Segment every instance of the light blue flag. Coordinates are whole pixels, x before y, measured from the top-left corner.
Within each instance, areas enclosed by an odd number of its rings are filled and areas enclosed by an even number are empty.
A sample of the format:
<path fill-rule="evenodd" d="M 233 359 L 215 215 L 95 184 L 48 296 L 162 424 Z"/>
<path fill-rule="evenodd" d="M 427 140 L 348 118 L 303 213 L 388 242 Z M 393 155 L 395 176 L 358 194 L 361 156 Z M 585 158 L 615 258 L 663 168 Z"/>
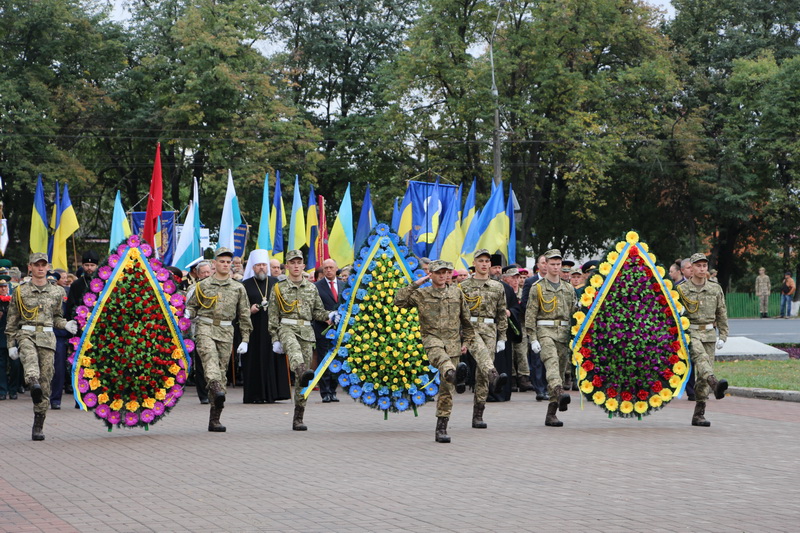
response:
<path fill-rule="evenodd" d="M 199 192 L 196 177 L 193 186 L 193 199 L 190 201 L 183 227 L 173 257 L 172 265 L 188 272 L 190 263 L 203 256 L 200 244 Z"/>
<path fill-rule="evenodd" d="M 479 221 L 481 214 L 481 210 L 479 209 L 475 212 L 473 220 L 467 229 L 465 236 L 464 243 L 462 247 L 461 256 L 462 265 L 467 268 L 472 265 L 473 255 L 474 251 L 477 249 L 477 245 L 480 235 Z"/>
<path fill-rule="evenodd" d="M 391 228 L 394 233 L 398 233 L 398 231 L 400 220 L 400 214 L 398 202 L 398 198 L 395 198 L 394 202 L 392 218 L 391 224 Z"/>
<path fill-rule="evenodd" d="M 109 254 L 113 251 L 118 244 L 131 235 L 130 225 L 127 218 L 123 207 L 121 203 L 121 198 L 120 191 L 117 191 L 114 206 L 109 244 Z"/>
<path fill-rule="evenodd" d="M 460 200 L 454 197 L 449 199 L 444 196 L 442 198 L 443 202 L 446 206 L 442 221 L 434 243 L 429 253 L 429 259 L 433 260 L 440 259 L 453 262 L 452 258 L 441 257 L 444 244 L 448 238 L 452 235 L 460 221 L 458 217 L 458 212 L 460 209 Z M 442 191 L 443 196 L 449 193 Z M 455 196 L 457 192 L 451 193 Z M 460 248 L 456 253 L 460 253 Z"/>
<path fill-rule="evenodd" d="M 233 182 L 232 173 L 229 168 L 227 188 L 223 208 L 219 231 L 218 248 L 224 247 L 235 251 L 234 232 L 242 222 L 238 201 Z"/>
<path fill-rule="evenodd" d="M 354 247 L 359 250 L 365 243 L 372 229 L 377 223 L 371 199 L 370 188 L 368 183 L 366 190 L 357 228 L 354 240 Z"/>
<path fill-rule="evenodd" d="M 262 205 L 257 243 L 259 249 L 264 249 L 271 253 L 272 249 L 272 243 L 270 233 L 270 201 L 268 187 L 268 172 L 265 177 L 262 199 Z"/>

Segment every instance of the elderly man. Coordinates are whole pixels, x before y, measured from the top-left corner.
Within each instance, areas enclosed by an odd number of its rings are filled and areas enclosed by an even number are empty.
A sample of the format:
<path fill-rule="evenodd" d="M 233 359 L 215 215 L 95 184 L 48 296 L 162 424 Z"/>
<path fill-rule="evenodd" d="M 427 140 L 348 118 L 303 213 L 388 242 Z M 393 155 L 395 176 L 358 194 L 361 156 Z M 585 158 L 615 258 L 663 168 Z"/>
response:
<path fill-rule="evenodd" d="M 276 259 L 272 259 L 269 261 L 270 271 L 270 275 L 280 280 L 285 279 L 285 275 L 283 271 L 283 265 Z"/>
<path fill-rule="evenodd" d="M 307 400 L 301 391 L 314 378 L 314 373 L 310 368 L 312 360 L 312 348 L 315 341 L 312 320 L 322 321 L 331 324 L 337 315 L 335 311 L 328 311 L 324 308 L 317 288 L 309 281 L 304 278 L 305 265 L 302 252 L 298 250 L 290 250 L 286 255 L 287 279 L 277 282 L 269 302 L 269 332 L 273 339 L 273 350 L 277 353 L 287 353 L 290 369 L 295 373 L 294 410 L 292 429 L 296 431 L 304 431 L 308 429 L 303 420 Z"/>
<path fill-rule="evenodd" d="M 196 336 L 195 345 L 202 362 L 209 393 L 213 399 L 211 403 L 208 430 L 212 432 L 225 432 L 226 428 L 219 422 L 226 398 L 225 379 L 226 370 L 231 356 L 234 333 L 233 321 L 238 318 L 242 339 L 248 339 L 251 331 L 250 308 L 244 286 L 230 277 L 230 270 L 234 253 L 230 249 L 222 247 L 215 252 L 214 274 L 196 284 L 195 289 L 187 301 L 186 317 L 195 319 Z M 236 350 L 238 354 L 246 353 L 248 348 L 247 341 L 242 341 Z"/>
<path fill-rule="evenodd" d="M 64 329 L 73 334 L 77 333 L 78 327 L 76 321 L 68 321 L 63 318 L 63 305 L 64 292 L 62 288 L 47 281 L 48 258 L 45 253 L 32 253 L 29 259 L 30 282 L 21 284 L 14 293 L 9 306 L 6 327 L 6 335 L 9 346 L 9 355 L 12 359 L 21 358 L 25 379 L 29 386 L 34 406 L 34 422 L 32 430 L 32 441 L 44 441 L 43 426 L 50 401 L 50 390 L 54 369 L 54 357 L 56 342 L 53 327 Z"/>
<path fill-rule="evenodd" d="M 324 307 L 327 311 L 336 311 L 340 304 L 342 292 L 345 288 L 345 283 L 339 280 L 336 275 L 338 268 L 336 261 L 329 258 L 322 263 L 322 278 L 315 284 Z M 336 394 L 337 381 L 333 377 L 331 371 L 327 370 L 318 382 L 323 403 L 338 402 Z M 321 362 L 334 343 L 323 334 L 327 328 L 327 322 L 314 321 L 313 325 L 315 334 L 317 354 Z"/>

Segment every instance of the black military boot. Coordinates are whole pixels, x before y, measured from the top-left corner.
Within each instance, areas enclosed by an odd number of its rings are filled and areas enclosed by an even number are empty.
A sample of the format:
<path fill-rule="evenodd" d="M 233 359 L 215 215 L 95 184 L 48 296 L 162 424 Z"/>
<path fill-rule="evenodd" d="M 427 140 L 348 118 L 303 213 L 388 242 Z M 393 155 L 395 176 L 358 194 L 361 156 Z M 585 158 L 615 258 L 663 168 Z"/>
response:
<path fill-rule="evenodd" d="M 38 378 L 32 378 L 28 380 L 28 385 L 30 390 L 32 402 L 37 405 L 42 399 L 43 397 L 43 392 L 40 384 Z M 41 438 L 37 440 L 42 440 Z"/>
<path fill-rule="evenodd" d="M 496 392 L 500 392 L 505 386 L 508 380 L 508 376 L 504 373 L 500 375 L 494 367 L 489 372 L 488 377 L 488 381 L 489 393 L 492 394 Z"/>
<path fill-rule="evenodd" d="M 704 415 L 706 403 L 698 401 L 695 405 L 694 414 L 693 412 L 692 422 L 691 422 L 693 426 L 710 427 L 711 422 L 705 419 Z"/>
<path fill-rule="evenodd" d="M 447 428 L 449 417 L 438 417 L 435 435 L 435 441 L 439 443 L 450 443 L 451 441 L 450 437 L 447 434 Z"/>
<path fill-rule="evenodd" d="M 292 429 L 295 431 L 306 431 L 308 428 L 303 422 L 304 411 L 305 407 L 297 406 L 296 404 L 294 411 L 294 415 Z"/>
<path fill-rule="evenodd" d="M 42 441 L 46 439 L 43 433 L 43 425 L 46 417 L 45 413 L 34 413 L 34 421 L 32 429 L 32 441 Z"/>
<path fill-rule="evenodd" d="M 723 399 L 725 396 L 725 392 L 728 388 L 728 383 L 726 379 L 718 380 L 714 375 L 710 375 L 707 379 L 709 385 L 713 391 L 716 399 Z"/>
<path fill-rule="evenodd" d="M 224 404 L 226 399 L 225 393 L 223 389 L 221 384 L 217 381 L 213 381 L 208 383 L 208 389 L 210 394 L 213 398 L 213 404 L 216 408 L 220 409 L 224 408 Z"/>
<path fill-rule="evenodd" d="M 571 401 L 571 398 L 569 394 L 563 392 L 563 388 L 560 386 L 556 386 L 554 389 L 554 396 L 557 400 L 558 411 L 562 412 L 567 411 L 569 405 Z"/>
<path fill-rule="evenodd" d="M 220 419 L 222 408 L 218 408 L 212 404 L 210 408 L 210 414 L 208 428 L 208 432 L 226 432 L 226 427 L 220 423 Z"/>
<path fill-rule="evenodd" d="M 473 411 L 472 426 L 474 428 L 483 429 L 487 428 L 487 424 L 483 420 L 483 415 L 485 408 L 485 403 L 475 403 L 473 407 Z"/>
<path fill-rule="evenodd" d="M 517 377 L 517 386 L 520 392 L 526 392 L 534 390 L 534 388 L 530 381 L 530 378 L 526 375 L 522 375 Z"/>
<path fill-rule="evenodd" d="M 466 390 L 466 381 L 469 373 L 469 369 L 466 363 L 460 362 L 457 366 L 455 373 L 455 389 L 458 394 L 463 394 Z"/>
<path fill-rule="evenodd" d="M 297 377 L 300 381 L 300 387 L 306 387 L 313 380 L 314 376 L 314 372 L 308 369 L 304 363 L 301 363 L 296 367 L 295 372 Z"/>
<path fill-rule="evenodd" d="M 548 403 L 547 416 L 546 414 L 545 424 L 546 426 L 555 427 L 562 427 L 563 423 L 557 418 L 556 413 L 559 408 L 559 404 L 556 402 Z"/>

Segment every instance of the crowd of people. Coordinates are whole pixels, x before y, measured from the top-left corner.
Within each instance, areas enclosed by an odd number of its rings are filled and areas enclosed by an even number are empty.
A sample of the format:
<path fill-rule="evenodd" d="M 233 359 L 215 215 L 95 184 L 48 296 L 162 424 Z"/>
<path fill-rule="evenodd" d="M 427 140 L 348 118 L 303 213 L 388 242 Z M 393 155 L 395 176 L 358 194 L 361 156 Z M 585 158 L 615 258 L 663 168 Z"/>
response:
<path fill-rule="evenodd" d="M 577 390 L 569 346 L 572 315 L 590 276 L 599 268 L 599 261 L 588 261 L 579 266 L 552 249 L 539 256 L 532 271 L 515 264 L 503 266 L 501 257 L 478 249 L 468 270 L 457 270 L 450 262 L 420 258 L 419 262 L 426 275 L 396 293 L 394 305 L 418 308 L 423 343 L 430 361 L 443 378 L 437 401 L 435 441 L 448 443 L 447 427 L 452 408 L 452 395 L 472 387 L 474 393 L 472 427 L 480 430 L 489 426 L 484 419 L 486 403 L 508 401 L 513 392 L 533 392 L 537 401 L 548 401 L 545 426 L 563 427 L 556 413 L 567 411 L 570 400 L 569 390 Z M 299 250 L 287 251 L 285 265 L 261 250 L 252 251 L 246 264 L 229 249 L 219 248 L 212 259 L 194 262 L 187 273 L 171 267 L 175 280 L 186 296 L 186 317 L 193 321 L 187 336 L 195 341 L 190 385 L 195 386 L 200 403 L 210 405 L 208 431 L 226 432 L 221 422 L 228 386 L 243 386 L 243 403 L 266 404 L 294 398 L 293 430 L 305 431 L 306 398 L 300 391 L 314 379 L 314 370 L 332 345 L 324 333 L 336 323 L 349 271 L 328 258 L 314 271 L 308 273 L 303 255 Z M 31 254 L 26 278 L 7 261 L 0 266 L 0 400 L 15 399 L 26 390 L 34 402 L 33 440 L 44 440 L 43 425 L 48 409 L 60 410 L 64 394 L 72 394 L 68 363 L 68 338 L 79 333 L 75 315 L 101 260 L 96 252 L 87 251 L 76 274 L 50 269 L 46 254 Z M 703 416 L 709 390 L 720 399 L 727 384 L 713 376 L 714 350 L 721 348 L 727 337 L 727 318 L 724 298 L 703 253 L 672 263 L 669 273 L 686 306 L 698 342 L 690 344 L 695 373 L 686 391 L 697 404 L 692 425 L 711 425 Z M 337 383 L 328 370 L 317 382 L 322 403 L 337 403 Z"/>

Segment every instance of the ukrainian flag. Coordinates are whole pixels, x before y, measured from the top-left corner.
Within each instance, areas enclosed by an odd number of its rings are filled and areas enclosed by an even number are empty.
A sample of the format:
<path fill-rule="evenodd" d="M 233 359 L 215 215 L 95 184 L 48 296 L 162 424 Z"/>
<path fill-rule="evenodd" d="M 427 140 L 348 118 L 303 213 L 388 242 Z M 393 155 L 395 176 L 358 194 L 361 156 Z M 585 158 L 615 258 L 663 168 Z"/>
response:
<path fill-rule="evenodd" d="M 42 179 L 40 174 L 37 181 L 37 185 L 34 197 L 34 202 L 32 210 L 32 214 L 30 236 L 30 249 L 31 253 L 48 253 L 48 226 L 46 220 L 46 209 Z"/>
<path fill-rule="evenodd" d="M 306 263 L 306 267 L 309 272 L 315 270 L 317 266 L 322 266 L 317 264 L 321 258 L 321 254 L 318 254 L 318 248 L 320 245 L 319 221 L 315 191 L 313 185 L 311 185 L 306 218 L 306 238 L 308 245 L 308 257 Z"/>
<path fill-rule="evenodd" d="M 353 245 L 353 230 L 352 207 L 350 192 L 350 185 L 349 182 L 335 221 L 328 240 L 328 245 L 330 257 L 334 259 L 340 267 L 347 266 L 353 263 L 354 254 Z"/>
<path fill-rule="evenodd" d="M 272 257 L 283 263 L 284 251 L 284 242 L 283 229 L 286 225 L 286 219 L 280 184 L 280 172 L 276 170 L 276 181 L 273 199 L 272 209 L 270 213 L 270 233 L 273 247 L 272 250 Z"/>
<path fill-rule="evenodd" d="M 300 192 L 299 179 L 296 174 L 294 186 L 292 210 L 290 220 L 288 243 L 288 250 L 298 250 L 307 244 L 306 238 L 306 227 L 305 220 Z"/>
<path fill-rule="evenodd" d="M 263 249 L 271 253 L 272 249 L 272 242 L 270 234 L 270 203 L 268 187 L 268 173 L 266 173 L 262 196 L 262 208 L 260 218 L 259 231 L 257 243 L 259 249 Z"/>
<path fill-rule="evenodd" d="M 509 225 L 503 193 L 502 185 L 494 188 L 494 189 L 481 215 L 479 222 L 479 226 L 480 234 L 477 245 L 477 249 L 486 249 L 491 253 L 507 250 Z"/>
<path fill-rule="evenodd" d="M 53 256 L 51 261 L 53 268 L 58 269 L 70 270 L 67 258 L 67 239 L 80 227 L 73 207 L 70 198 L 67 184 L 64 184 L 63 194 L 61 196 L 58 208 L 59 213 L 56 219 L 56 227 L 53 242 Z"/>

